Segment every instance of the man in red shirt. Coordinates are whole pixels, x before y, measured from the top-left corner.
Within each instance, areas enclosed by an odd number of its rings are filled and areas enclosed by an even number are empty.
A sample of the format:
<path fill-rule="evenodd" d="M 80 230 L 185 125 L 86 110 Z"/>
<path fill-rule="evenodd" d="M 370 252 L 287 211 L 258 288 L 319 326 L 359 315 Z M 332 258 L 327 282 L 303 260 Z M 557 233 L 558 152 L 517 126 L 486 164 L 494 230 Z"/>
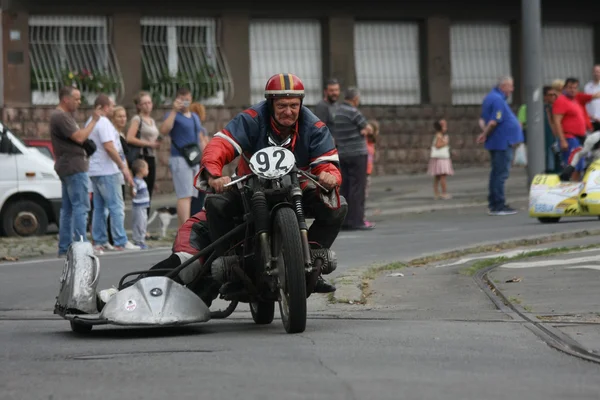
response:
<path fill-rule="evenodd" d="M 591 127 L 591 122 L 585 109 L 585 104 L 594 98 L 599 97 L 600 93 L 593 95 L 587 95 L 579 92 L 579 81 L 575 78 L 567 78 L 564 85 L 563 94 L 558 97 L 554 103 L 552 109 L 553 117 L 562 153 L 563 162 L 567 165 L 571 151 L 581 146 L 585 138 L 586 133 Z M 584 160 L 581 160 L 577 165 L 572 176 L 574 181 L 578 181 L 584 168 Z"/>

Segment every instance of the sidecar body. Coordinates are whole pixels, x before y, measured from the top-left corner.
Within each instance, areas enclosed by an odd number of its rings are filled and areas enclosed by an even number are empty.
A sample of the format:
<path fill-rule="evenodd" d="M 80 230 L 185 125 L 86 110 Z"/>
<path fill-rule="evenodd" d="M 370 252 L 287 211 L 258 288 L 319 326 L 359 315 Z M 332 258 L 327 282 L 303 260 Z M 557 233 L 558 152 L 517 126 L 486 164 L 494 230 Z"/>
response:
<path fill-rule="evenodd" d="M 161 276 L 147 277 L 143 278 L 112 296 L 102 309 L 98 311 L 96 288 L 100 271 L 100 263 L 93 253 L 93 249 L 90 243 L 81 241 L 73 244 L 68 252 L 61 280 L 61 286 L 54 312 L 70 322 L 72 330 L 76 332 L 90 331 L 93 325 L 110 324 L 126 326 L 175 326 L 208 321 L 211 316 L 210 310 L 200 298 L 189 289 L 169 278 Z"/>

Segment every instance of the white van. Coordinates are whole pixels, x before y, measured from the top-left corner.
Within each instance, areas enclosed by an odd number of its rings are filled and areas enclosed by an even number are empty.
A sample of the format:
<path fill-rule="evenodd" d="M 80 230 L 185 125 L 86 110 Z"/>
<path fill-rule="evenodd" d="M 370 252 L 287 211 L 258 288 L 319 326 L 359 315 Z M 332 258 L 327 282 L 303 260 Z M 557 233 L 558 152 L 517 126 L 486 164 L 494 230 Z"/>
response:
<path fill-rule="evenodd" d="M 54 161 L 36 148 L 28 147 L 17 137 L 10 132 L 4 124 L 0 123 L 0 233 L 9 236 L 30 236 L 46 234 L 49 223 L 54 223 L 58 225 L 61 205 L 62 189 L 60 180 L 54 169 Z"/>

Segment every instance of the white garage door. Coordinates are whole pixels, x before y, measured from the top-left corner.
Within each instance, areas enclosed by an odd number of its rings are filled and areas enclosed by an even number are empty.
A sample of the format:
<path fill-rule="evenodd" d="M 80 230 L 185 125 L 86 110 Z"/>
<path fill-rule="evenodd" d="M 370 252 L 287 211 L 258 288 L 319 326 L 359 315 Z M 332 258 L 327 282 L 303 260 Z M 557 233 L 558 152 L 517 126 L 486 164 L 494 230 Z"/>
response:
<path fill-rule="evenodd" d="M 543 84 L 547 85 L 556 79 L 565 79 L 569 77 L 574 77 L 580 80 L 581 89 L 585 83 L 591 79 L 593 63 L 593 28 L 589 26 L 543 26 L 542 32 L 543 50 L 543 61 L 542 65 L 544 81 Z"/>
<path fill-rule="evenodd" d="M 456 105 L 481 104 L 484 97 L 497 83 L 498 77 L 511 74 L 510 28 L 508 24 L 485 24 L 452 24 L 451 29 L 451 75 L 452 103 Z"/>
<path fill-rule="evenodd" d="M 419 104 L 421 100 L 419 64 L 419 33 L 418 24 L 402 22 L 392 23 L 368 22 L 356 22 L 354 29 L 354 49 L 358 87 L 361 93 L 361 103 L 367 105 L 382 105 Z"/>
<path fill-rule="evenodd" d="M 298 76 L 304 82 L 306 93 L 305 104 L 313 105 L 322 99 L 322 67 L 321 26 L 319 21 L 285 21 L 253 20 L 250 25 L 250 54 L 251 86 L 251 99 L 254 104 L 264 99 L 264 87 L 269 77 L 278 73 L 292 73 Z"/>

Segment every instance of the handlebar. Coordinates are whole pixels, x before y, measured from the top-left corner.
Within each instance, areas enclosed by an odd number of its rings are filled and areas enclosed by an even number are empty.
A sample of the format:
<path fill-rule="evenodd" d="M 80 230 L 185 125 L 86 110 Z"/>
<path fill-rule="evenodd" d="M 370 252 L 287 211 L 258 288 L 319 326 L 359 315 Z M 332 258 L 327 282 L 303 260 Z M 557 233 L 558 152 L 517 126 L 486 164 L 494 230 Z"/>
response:
<path fill-rule="evenodd" d="M 299 173 L 314 181 L 318 181 L 319 177 L 309 172 L 304 171 L 300 170 L 299 169 Z"/>
<path fill-rule="evenodd" d="M 331 191 L 320 184 L 318 176 L 304 170 L 296 169 L 296 173 L 305 177 L 312 181 L 316 185 L 327 193 Z M 254 172 L 246 175 L 239 177 L 224 185 L 225 189 L 226 188 L 236 185 L 238 183 L 242 182 L 255 175 Z M 209 187 L 207 191 L 209 193 L 214 193 L 214 188 Z"/>
<path fill-rule="evenodd" d="M 327 193 L 328 193 L 332 190 L 326 188 L 319 183 L 319 177 L 309 172 L 301 170 L 297 170 L 299 174 L 304 176 L 311 180 L 312 182 L 320 188 Z"/>

